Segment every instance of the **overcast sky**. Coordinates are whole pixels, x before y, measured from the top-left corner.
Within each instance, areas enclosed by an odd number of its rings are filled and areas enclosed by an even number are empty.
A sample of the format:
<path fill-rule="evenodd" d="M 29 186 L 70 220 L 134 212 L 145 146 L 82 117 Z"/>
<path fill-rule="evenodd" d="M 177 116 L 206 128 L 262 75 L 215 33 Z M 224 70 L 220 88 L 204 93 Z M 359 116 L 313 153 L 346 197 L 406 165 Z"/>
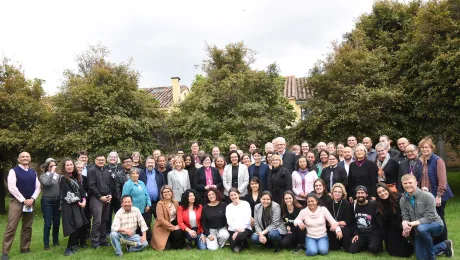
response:
<path fill-rule="evenodd" d="M 135 67 L 141 74 L 140 88 L 170 85 L 172 76 L 180 76 L 182 84 L 190 86 L 195 75 L 202 71 L 194 65 L 200 65 L 206 56 L 204 49 L 206 42 L 222 48 L 229 43 L 241 41 L 258 52 L 254 68 L 263 69 L 269 64 L 276 61 L 279 65 L 283 75 L 305 76 L 314 63 L 331 51 L 331 42 L 342 38 L 343 34 L 352 30 L 356 20 L 362 13 L 370 13 L 373 2 L 369 0 L 273 1 L 246 0 L 218 1 L 94 1 L 43 1 L 2 1 L 0 8 L 0 20 L 2 27 L 0 34 L 0 54 L 20 63 L 28 78 L 40 78 L 46 80 L 44 87 L 48 94 L 54 94 L 60 86 L 64 69 L 75 68 L 75 56 L 85 51 L 89 45 L 103 44 L 111 50 L 111 61 L 118 62 L 133 58 Z"/>

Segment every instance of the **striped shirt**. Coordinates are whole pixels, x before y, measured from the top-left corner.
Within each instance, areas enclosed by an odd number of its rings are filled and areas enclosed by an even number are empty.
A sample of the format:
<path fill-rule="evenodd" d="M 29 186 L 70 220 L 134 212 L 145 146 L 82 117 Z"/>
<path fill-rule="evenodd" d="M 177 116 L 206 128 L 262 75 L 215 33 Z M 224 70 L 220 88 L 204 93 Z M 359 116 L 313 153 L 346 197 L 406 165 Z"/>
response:
<path fill-rule="evenodd" d="M 142 227 L 141 228 L 141 232 L 145 232 L 148 228 L 139 209 L 133 206 L 132 206 L 130 211 L 129 212 L 125 211 L 123 207 L 118 210 L 115 216 L 112 224 L 111 229 L 114 232 L 118 232 L 119 228 L 129 229 L 134 232 L 135 232 L 138 226 Z"/>

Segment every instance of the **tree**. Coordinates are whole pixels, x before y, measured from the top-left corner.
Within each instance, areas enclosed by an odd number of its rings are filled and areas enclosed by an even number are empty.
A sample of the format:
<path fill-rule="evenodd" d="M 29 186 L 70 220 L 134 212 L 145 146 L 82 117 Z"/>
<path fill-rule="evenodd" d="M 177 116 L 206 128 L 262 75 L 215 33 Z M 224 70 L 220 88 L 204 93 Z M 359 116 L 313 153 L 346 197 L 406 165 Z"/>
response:
<path fill-rule="evenodd" d="M 224 49 L 220 49 L 215 46 L 207 45 L 208 59 L 204 61 L 202 68 L 207 76 L 197 75 L 192 85 L 192 92 L 169 117 L 170 132 L 174 140 L 178 143 L 184 144 L 189 141 L 199 141 L 204 148 L 209 149 L 213 146 L 228 147 L 232 142 L 241 145 L 247 145 L 252 142 L 260 144 L 282 134 L 295 118 L 292 106 L 288 102 L 282 95 L 284 80 L 279 74 L 277 64 L 271 64 L 263 71 L 251 69 L 251 65 L 255 60 L 255 52 L 240 42 L 239 43 L 229 44 Z"/>
<path fill-rule="evenodd" d="M 144 154 L 150 154 L 156 143 L 156 131 L 160 127 L 158 119 L 160 115 L 158 101 L 138 89 L 139 73 L 130 68 L 130 62 L 117 64 L 107 61 L 109 53 L 108 49 L 102 46 L 90 46 L 88 51 L 77 57 L 77 71 L 68 70 L 64 72 L 64 83 L 59 92 L 50 99 L 53 114 L 48 123 L 38 130 L 34 142 L 36 150 L 60 158 L 73 155 L 80 150 L 87 150 L 93 155 L 99 153 L 107 154 L 111 151 L 117 151 L 122 155 L 131 153 L 136 150 Z"/>
<path fill-rule="evenodd" d="M 2 151 L 0 154 L 0 213 L 5 213 L 5 202 L 4 175 L 6 178 L 6 173 L 12 166 L 18 164 L 17 159 L 20 152 L 27 151 L 31 153 L 32 157 L 35 161 L 34 153 L 30 149 L 30 145 L 29 141 L 34 129 L 44 122 L 48 112 L 44 103 L 44 92 L 42 86 L 43 80 L 38 79 L 28 80 L 25 76 L 20 67 L 11 64 L 10 60 L 4 58 L 0 66 L 0 150 Z"/>
<path fill-rule="evenodd" d="M 308 112 L 305 120 L 293 129 L 293 139 L 300 141 L 305 138 L 312 141 L 327 140 L 345 140 L 347 135 L 353 134 L 360 137 L 371 136 L 374 140 L 383 133 L 394 137 L 405 136 L 416 142 L 426 135 L 432 135 L 450 142 L 454 145 L 460 144 L 460 122 L 454 120 L 460 116 L 459 98 L 460 33 L 458 29 L 460 25 L 459 1 L 437 1 L 400 3 L 395 1 L 379 1 L 375 3 L 370 14 L 363 15 L 358 19 L 354 30 L 344 36 L 343 42 L 334 44 L 332 53 L 328 54 L 327 58 L 318 62 L 310 72 L 306 86 L 313 96 L 305 107 Z"/>

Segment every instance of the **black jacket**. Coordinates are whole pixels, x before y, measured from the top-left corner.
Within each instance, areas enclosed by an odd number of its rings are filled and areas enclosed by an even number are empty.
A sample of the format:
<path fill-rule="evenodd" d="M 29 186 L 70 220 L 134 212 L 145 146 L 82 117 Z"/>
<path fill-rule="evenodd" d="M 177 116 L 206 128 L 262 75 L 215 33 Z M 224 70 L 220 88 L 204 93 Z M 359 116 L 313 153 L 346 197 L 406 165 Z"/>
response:
<path fill-rule="evenodd" d="M 103 196 L 109 195 L 113 195 L 115 174 L 113 173 L 111 174 L 107 169 L 96 167 L 98 166 L 94 166 L 89 169 L 87 174 L 89 182 L 89 195 L 97 198 L 98 199 Z"/>
<path fill-rule="evenodd" d="M 399 180 L 397 188 L 399 193 L 404 193 L 405 191 L 403 187 L 402 186 L 401 180 L 402 176 L 406 174 L 411 173 L 415 176 L 418 183 L 419 189 L 420 187 L 422 174 L 422 170 L 423 168 L 422 163 L 419 159 L 415 159 L 415 164 L 411 171 L 410 165 L 410 161 L 408 160 L 402 161 L 399 165 L 399 173 L 398 180 Z"/>
<path fill-rule="evenodd" d="M 286 150 L 282 158 L 283 162 L 283 163 L 282 167 L 286 169 L 287 169 L 290 174 L 294 171 L 297 159 L 297 156 L 293 152 Z"/>
<path fill-rule="evenodd" d="M 200 167 L 202 168 L 197 169 L 196 174 L 194 177 L 194 182 L 193 186 L 197 191 L 204 203 L 205 200 L 205 196 L 204 198 L 206 192 L 205 187 L 207 184 L 205 171 L 205 167 Z M 211 171 L 214 185 L 216 185 L 218 190 L 220 190 L 223 186 L 223 181 L 221 176 L 219 172 L 216 167 L 211 167 Z"/>

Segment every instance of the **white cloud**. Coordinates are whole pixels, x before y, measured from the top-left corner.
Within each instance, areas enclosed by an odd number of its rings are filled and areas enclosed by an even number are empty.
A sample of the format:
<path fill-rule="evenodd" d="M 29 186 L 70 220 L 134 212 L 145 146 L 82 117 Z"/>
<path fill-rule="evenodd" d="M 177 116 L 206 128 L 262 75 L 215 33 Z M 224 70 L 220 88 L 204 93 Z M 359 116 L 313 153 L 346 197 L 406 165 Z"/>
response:
<path fill-rule="evenodd" d="M 45 89 L 48 93 L 56 92 L 62 78 L 63 69 L 75 67 L 74 57 L 85 50 L 89 44 L 102 43 L 111 49 L 111 60 L 118 62 L 134 58 L 134 68 L 142 73 L 141 87 L 169 85 L 171 76 L 181 76 L 183 84 L 190 85 L 196 73 L 201 72 L 194 67 L 205 59 L 204 42 L 222 47 L 229 43 L 244 40 L 247 45 L 258 52 L 255 68 L 263 69 L 270 63 L 275 61 L 280 65 L 283 75 L 304 76 L 316 61 L 324 56 L 330 49 L 330 43 L 334 40 L 339 40 L 345 32 L 352 30 L 355 19 L 363 13 L 371 11 L 372 1 L 367 0 L 351 1 L 274 1 L 244 1 L 240 0 L 232 1 L 94 1 L 85 0 L 72 2 L 64 1 L 5 1 L 2 5 L 2 13 L 0 21 L 3 25 L 0 37 L 0 51 L 6 56 L 22 64 L 28 78 L 38 77 L 46 80 Z"/>

